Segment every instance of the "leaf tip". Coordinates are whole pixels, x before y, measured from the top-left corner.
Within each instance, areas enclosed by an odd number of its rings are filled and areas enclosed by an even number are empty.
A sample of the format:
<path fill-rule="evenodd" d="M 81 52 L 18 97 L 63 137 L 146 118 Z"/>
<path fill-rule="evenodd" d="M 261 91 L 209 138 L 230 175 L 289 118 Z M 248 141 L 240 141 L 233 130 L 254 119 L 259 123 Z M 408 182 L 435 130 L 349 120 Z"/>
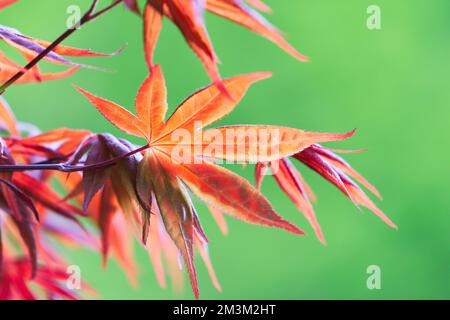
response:
<path fill-rule="evenodd" d="M 273 73 L 271 72 L 255 72 L 257 73 L 252 73 L 251 75 L 254 79 L 255 82 L 265 80 L 272 77 L 273 75 Z"/>

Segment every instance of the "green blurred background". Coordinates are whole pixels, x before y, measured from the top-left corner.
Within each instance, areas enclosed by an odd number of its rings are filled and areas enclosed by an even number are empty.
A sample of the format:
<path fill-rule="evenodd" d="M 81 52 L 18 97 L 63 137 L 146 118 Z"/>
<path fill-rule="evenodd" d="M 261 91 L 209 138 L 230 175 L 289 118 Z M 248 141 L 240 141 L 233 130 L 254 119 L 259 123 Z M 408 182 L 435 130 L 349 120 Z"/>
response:
<path fill-rule="evenodd" d="M 369 148 L 368 152 L 344 157 L 381 190 L 385 200 L 378 205 L 400 226 L 398 231 L 390 229 L 368 210 L 359 211 L 337 190 L 307 169 L 299 166 L 320 199 L 315 207 L 328 241 L 326 247 L 317 241 L 306 221 L 270 178 L 264 183 L 264 192 L 281 214 L 307 231 L 307 237 L 298 237 L 278 230 L 253 226 L 229 219 L 230 234 L 226 237 L 221 234 L 206 208 L 199 204 L 198 209 L 211 241 L 210 252 L 223 289 L 222 293 L 216 292 L 201 261 L 197 258 L 202 299 L 298 299 L 321 298 L 339 299 L 420 298 L 450 298 L 450 266 L 449 139 L 448 128 L 450 116 L 449 61 L 450 2 L 446 0 L 425 1 L 383 0 L 326 1 L 322 0 L 281 1 L 266 0 L 275 10 L 269 19 L 287 34 L 288 39 L 301 51 L 311 57 L 311 63 L 299 63 L 267 41 L 229 22 L 208 14 L 207 24 L 217 52 L 223 62 L 221 70 L 223 76 L 256 71 L 273 71 L 275 77 L 253 87 L 238 108 L 219 124 L 259 123 L 291 126 L 313 131 L 344 132 L 358 127 L 357 135 L 349 141 L 328 145 L 337 148 Z M 5 95 L 19 119 L 35 123 L 44 130 L 65 126 L 101 132 L 109 131 L 125 137 L 102 118 L 70 85 L 75 84 L 131 108 L 137 88 L 146 75 L 141 39 L 141 21 L 120 7 L 76 33 L 66 44 L 109 53 L 128 43 L 125 52 L 113 58 L 84 59 L 83 62 L 114 70 L 110 73 L 82 70 L 69 79 L 37 85 L 15 86 Z M 83 278 L 99 291 L 102 299 L 154 299 L 193 298 L 188 286 L 180 293 L 158 287 L 147 254 L 138 247 L 138 257 L 141 274 L 138 288 L 131 287 L 115 262 L 111 260 L 106 271 L 102 270 L 100 254 L 80 251 L 71 252 L 72 262 L 81 266 Z M 209 82 L 200 63 L 184 42 L 177 29 L 166 21 L 157 52 L 157 59 L 164 69 L 168 84 L 170 104 L 173 108 L 189 94 Z M 58 0 L 22 1 L 0 14 L 0 23 L 14 27 L 31 36 L 52 40 L 65 29 L 68 5 L 79 4 L 85 9 L 91 1 Z M 382 11 L 382 30 L 371 31 L 366 28 L 367 6 L 378 4 Z M 371 290 L 366 287 L 368 265 L 379 265 L 382 272 L 382 290 Z M 251 180 L 253 169 L 238 170 Z M 44 65 L 45 70 L 55 70 L 52 66 Z"/>

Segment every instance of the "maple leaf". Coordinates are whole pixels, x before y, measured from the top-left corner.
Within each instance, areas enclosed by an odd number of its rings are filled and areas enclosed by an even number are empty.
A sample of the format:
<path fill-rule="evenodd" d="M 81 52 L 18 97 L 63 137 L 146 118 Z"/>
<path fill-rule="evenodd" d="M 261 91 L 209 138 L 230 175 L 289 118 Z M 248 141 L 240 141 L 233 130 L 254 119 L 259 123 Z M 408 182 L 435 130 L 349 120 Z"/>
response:
<path fill-rule="evenodd" d="M 72 68 L 62 72 L 42 74 L 38 65 L 33 66 L 30 71 L 9 59 L 0 51 L 0 82 L 6 83 L 7 81 L 20 72 L 25 72 L 20 78 L 15 80 L 16 83 L 22 83 L 39 82 L 59 79 L 70 76 L 77 71 L 81 67 L 100 70 L 98 68 L 87 65 L 74 62 L 64 57 L 98 57 L 113 56 L 121 52 L 123 48 L 111 54 L 99 53 L 90 50 L 58 45 L 57 45 L 49 52 L 41 58 L 55 64 L 59 64 L 71 66 Z M 0 25 L 0 39 L 16 49 L 30 62 L 37 58 L 45 50 L 53 44 L 46 41 L 29 37 L 20 33 L 18 30 Z"/>
<path fill-rule="evenodd" d="M 308 61 L 307 57 L 301 54 L 288 43 L 277 29 L 273 26 L 256 11 L 248 6 L 241 0 L 147 0 L 144 13 L 144 22 L 146 59 L 149 66 L 153 66 L 153 54 L 162 25 L 162 20 L 163 16 L 168 17 L 180 30 L 188 44 L 205 66 L 207 73 L 216 85 L 222 86 L 221 82 L 221 78 L 217 67 L 218 59 L 215 53 L 204 22 L 204 12 L 207 11 L 239 24 L 256 33 L 270 40 L 300 61 Z M 267 12 L 269 8 L 260 2 L 261 1 L 248 1 L 257 8 Z M 136 1 L 130 1 L 128 6 L 134 8 L 137 6 Z"/>
<path fill-rule="evenodd" d="M 14 83 L 21 84 L 37 82 L 41 82 L 61 79 L 73 75 L 80 67 L 74 67 L 62 72 L 44 73 L 40 73 L 39 69 L 36 66 L 33 70 L 28 72 Z M 17 73 L 23 70 L 23 67 L 8 58 L 0 51 L 0 83 L 4 83 L 12 77 Z"/>
<path fill-rule="evenodd" d="M 136 13 L 136 14 L 140 14 L 141 12 L 138 5 L 137 0 L 123 0 L 125 6 L 130 10 Z"/>
<path fill-rule="evenodd" d="M 28 249 L 33 274 L 36 272 L 37 264 L 36 243 L 35 242 L 32 225 L 33 221 L 32 220 L 33 214 L 36 219 L 39 219 L 39 215 L 34 204 L 28 196 L 12 182 L 13 174 L 9 173 L 0 173 L 0 208 L 9 214 L 12 222 L 16 227 Z M 2 147 L 1 145 L 0 164 L 15 164 L 14 160 L 8 150 L 3 141 L 1 141 Z M 4 259 L 0 259 L 1 262 Z M 0 246 L 2 246 L 1 241 Z"/>
<path fill-rule="evenodd" d="M 0 39 L 16 49 L 28 59 L 31 60 L 46 49 L 50 44 L 49 42 L 24 35 L 17 30 L 6 26 L 0 25 Z M 52 63 L 72 66 L 94 68 L 90 66 L 73 62 L 63 57 L 64 56 L 79 57 L 112 56 L 121 51 L 116 52 L 111 54 L 99 53 L 88 50 L 58 45 L 43 58 Z"/>
<path fill-rule="evenodd" d="M 111 170 L 105 169 L 109 172 L 99 173 L 105 176 L 104 183 L 100 189 L 98 181 L 94 188 L 90 190 L 97 189 L 96 195 L 92 195 L 87 205 L 87 197 L 83 194 L 83 190 L 86 186 L 83 180 L 83 174 L 79 173 L 73 173 L 68 176 L 64 174 L 58 174 L 57 177 L 69 192 L 67 199 L 76 199 L 78 202 L 87 206 L 87 215 L 95 222 L 99 229 L 101 236 L 101 252 L 103 259 L 103 264 L 105 267 L 110 253 L 111 253 L 125 272 L 131 284 L 137 286 L 137 276 L 138 272 L 134 257 L 133 235 L 136 234 L 133 223 L 133 218 L 139 219 L 135 213 L 130 207 L 131 203 L 124 192 L 123 186 L 113 180 L 117 179 L 118 175 L 110 176 Z M 87 189 L 85 194 L 90 194 Z M 98 153 L 94 149 L 93 154 Z"/>
<path fill-rule="evenodd" d="M 159 214 L 154 214 L 152 218 L 148 250 L 151 261 L 154 267 L 154 271 L 158 282 L 161 287 L 166 287 L 166 273 L 169 273 L 174 290 L 178 291 L 182 288 L 183 282 L 183 275 L 182 271 L 179 267 L 179 251 L 178 249 L 171 239 L 164 226 L 162 219 Z M 194 234 L 195 249 L 199 252 L 202 259 L 207 269 L 213 285 L 219 291 L 221 291 L 221 287 L 214 270 L 208 249 L 208 240 L 203 236 L 199 235 L 196 230 Z M 165 270 L 163 260 L 168 264 L 167 271 Z"/>
<path fill-rule="evenodd" d="M 10 106 L 4 98 L 0 96 L 0 123 L 3 128 L 7 130 L 10 134 L 14 136 L 18 136 L 19 135 L 19 131 L 17 127 L 17 124 L 15 116 L 11 110 Z"/>
<path fill-rule="evenodd" d="M 65 283 L 67 276 L 64 259 L 59 251 L 51 245 L 56 238 L 61 243 L 95 249 L 99 248 L 96 239 L 87 234 L 86 230 L 76 217 L 85 213 L 81 210 L 70 204 L 49 186 L 50 173 L 26 173 L 18 171 L 13 172 L 1 171 L 0 176 L 0 220 L 2 221 L 0 233 L 0 299 L 36 299 L 41 298 L 54 299 L 72 299 L 79 298 L 66 288 Z M 5 137 L 1 146 L 1 165 L 9 165 L 13 166 L 58 156 L 64 158 L 64 152 L 74 153 L 73 143 L 79 144 L 86 132 L 63 129 L 22 138 L 14 116 L 9 109 L 3 109 L 0 119 L 6 122 L 11 130 L 17 132 L 16 137 Z M 23 257 L 24 252 L 28 252 L 28 258 Z M 57 150 L 52 150 L 51 145 Z"/>
<path fill-rule="evenodd" d="M 18 0 L 0 0 L 0 10 L 2 10 L 8 6 L 9 6 L 15 3 Z"/>
<path fill-rule="evenodd" d="M 124 132 L 146 139 L 148 143 L 148 149 L 142 159 L 135 158 L 130 161 L 134 164 L 123 171 L 119 169 L 111 172 L 128 172 L 128 181 L 121 185 L 128 185 L 135 180 L 134 186 L 128 186 L 123 194 L 132 194 L 135 187 L 133 197 L 148 214 L 143 222 L 143 241 L 147 236 L 151 208 L 155 207 L 162 220 L 167 232 L 185 260 L 190 275 L 191 285 L 196 297 L 198 297 L 198 288 L 193 257 L 195 237 L 204 235 L 189 195 L 189 190 L 205 202 L 236 218 L 258 225 L 277 227 L 296 234 L 304 234 L 301 230 L 279 216 L 265 197 L 247 181 L 238 175 L 212 163 L 206 159 L 241 161 L 259 157 L 267 161 L 274 161 L 294 154 L 315 143 L 345 139 L 348 135 L 313 133 L 291 128 L 262 126 L 236 126 L 204 130 L 199 129 L 215 122 L 232 111 L 245 94 L 251 84 L 269 77 L 270 73 L 257 73 L 238 76 L 223 81 L 224 86 L 231 99 L 213 84 L 197 92 L 183 102 L 166 122 L 164 120 L 167 109 L 165 83 L 161 69 L 157 64 L 139 89 L 136 99 L 136 115 L 114 103 L 94 95 L 80 88 L 76 87 L 99 111 L 109 121 Z M 274 130 L 278 136 L 264 136 L 258 143 L 258 148 L 254 150 L 245 144 L 245 139 L 237 139 L 224 143 L 216 140 L 208 141 L 207 136 L 227 135 L 229 131 L 246 133 L 251 130 L 263 131 Z M 175 141 L 173 136 L 180 132 L 187 132 L 192 135 L 199 134 L 206 139 L 199 142 L 183 142 Z M 178 146 L 192 150 L 192 156 L 182 161 L 173 157 L 173 152 Z M 86 194 L 92 194 L 89 188 L 99 189 L 94 182 L 85 185 Z M 104 178 L 99 177 L 88 181 L 99 181 L 103 184 Z M 201 164 L 194 161 L 199 157 L 203 157 Z M 108 145 L 121 145 L 116 142 Z M 135 172 L 136 160 L 138 166 Z M 116 191 L 117 196 L 122 194 Z"/>
<path fill-rule="evenodd" d="M 114 103 L 77 88 L 113 124 L 124 132 L 145 139 L 148 144 L 138 148 L 128 141 L 109 134 L 94 134 L 84 130 L 58 129 L 42 133 L 34 126 L 17 122 L 6 101 L 0 96 L 0 128 L 10 134 L 0 140 L 0 228 L 0 299 L 75 298 L 61 283 L 66 279 L 64 256 L 50 243 L 56 239 L 63 244 L 101 250 L 104 266 L 110 253 L 116 258 L 133 284 L 137 284 L 137 267 L 134 259 L 133 234 L 147 248 L 159 285 L 166 286 L 164 262 L 175 288 L 181 286 L 183 274 L 179 267 L 179 257 L 183 257 L 195 297 L 199 296 L 194 255 L 196 250 L 203 260 L 215 287 L 221 291 L 207 248 L 208 240 L 191 198 L 192 193 L 205 202 L 223 233 L 228 232 L 224 213 L 252 224 L 280 228 L 298 235 L 304 232 L 282 218 L 259 190 L 264 176 L 270 170 L 280 187 L 309 221 L 320 241 L 325 240 L 311 202 L 315 200 L 315 195 L 291 162 L 290 158 L 300 161 L 330 181 L 358 206 L 367 207 L 392 227 L 397 227 L 372 201 L 358 185 L 355 180 L 379 197 L 378 191 L 336 153 L 343 151 L 323 148 L 319 143 L 347 139 L 355 133 L 335 134 L 310 132 L 286 127 L 261 125 L 238 125 L 204 129 L 232 111 L 252 84 L 268 77 L 269 73 L 255 73 L 222 80 L 217 67 L 218 60 L 206 29 L 203 15 L 207 11 L 235 22 L 270 40 L 299 60 L 308 60 L 290 45 L 273 26 L 249 6 L 264 12 L 270 12 L 270 8 L 260 0 L 147 0 L 144 14 L 145 57 L 151 73 L 138 90 L 134 114 Z M 0 25 L 0 39 L 18 50 L 30 63 L 24 68 L 0 53 L 0 82 L 5 82 L 0 94 L 13 83 L 27 83 L 58 79 L 71 75 L 81 67 L 94 68 L 71 61 L 65 57 L 111 56 L 87 50 L 58 45 L 75 31 L 70 28 L 53 43 L 29 37 L 12 28 Z M 180 29 L 188 44 L 204 64 L 213 84 L 193 94 L 166 120 L 167 105 L 165 81 L 160 67 L 153 63 L 154 50 L 160 33 L 164 15 Z M 121 2 L 137 14 L 141 14 L 137 0 L 116 0 L 102 10 L 95 10 L 98 1 L 94 1 L 79 23 L 84 24 L 107 12 Z M 220 166 L 223 162 L 256 163 L 256 188 L 240 176 Z M 52 63 L 70 66 L 67 71 L 42 74 L 37 64 L 42 58 Z M 90 235 L 78 220 L 79 216 L 87 216 L 94 221 L 100 232 L 100 239 Z M 64 197 L 53 189 L 51 178 L 55 178 L 70 192 Z M 0 0 L 0 10 L 16 1 Z M 76 200 L 78 204 L 72 205 L 69 200 Z"/>
<path fill-rule="evenodd" d="M 48 132 L 42 133 L 36 128 L 32 127 L 34 132 L 30 135 L 21 138 L 21 127 L 27 128 L 27 124 L 22 124 L 18 125 L 12 112 L 8 109 L 5 103 L 3 109 L 0 103 L 0 124 L 4 125 L 11 135 L 3 138 L 4 142 L 14 159 L 25 165 L 35 162 L 39 162 L 43 164 L 57 160 L 61 161 L 66 159 L 76 151 L 81 142 L 90 137 L 90 132 L 85 130 L 75 130 L 64 128 L 53 130 Z"/>
<path fill-rule="evenodd" d="M 1 191 L 0 195 L 1 209 L 9 215 L 10 221 L 17 229 L 28 251 L 30 257 L 29 260 L 32 266 L 33 276 L 37 269 L 37 263 L 38 259 L 37 252 L 36 236 L 34 231 L 35 223 L 32 218 L 33 214 L 38 220 L 39 215 L 36 203 L 41 207 L 56 213 L 66 218 L 75 222 L 80 226 L 82 225 L 71 215 L 76 214 L 80 214 L 80 210 L 66 203 L 54 192 L 44 184 L 25 174 L 24 173 L 12 180 L 1 179 Z M 37 187 L 42 188 L 39 190 L 33 189 Z"/>
<path fill-rule="evenodd" d="M 143 236 L 148 236 L 149 240 L 146 248 L 158 282 L 161 287 L 166 287 L 166 271 L 162 260 L 166 261 L 172 285 L 177 292 L 182 288 L 183 278 L 182 271 L 179 267 L 179 251 L 166 231 L 162 221 L 157 212 L 157 207 L 152 207 L 152 223 L 145 229 L 146 217 L 146 213 L 142 214 L 142 210 L 135 195 L 129 193 L 131 188 L 131 193 L 135 193 L 132 188 L 128 183 L 123 184 L 123 179 L 128 182 L 127 171 L 122 170 L 120 166 L 116 166 L 94 174 L 84 173 L 86 180 L 91 180 L 92 175 L 102 176 L 103 186 L 99 188 L 99 183 L 95 182 L 97 193 L 91 198 L 93 186 L 86 184 L 81 174 L 71 174 L 68 178 L 62 175 L 58 176 L 70 192 L 68 197 L 74 197 L 81 203 L 86 203 L 87 199 L 91 197 L 87 210 L 87 214 L 96 222 L 101 234 L 103 265 L 105 266 L 110 253 L 118 262 L 123 269 L 132 285 L 137 286 L 137 268 L 134 256 L 133 235 L 142 242 L 146 241 Z M 207 241 L 202 237 L 195 235 L 195 245 L 209 273 L 214 286 L 220 291 L 220 285 L 214 271 L 207 247 Z M 108 141 L 112 142 L 117 141 L 114 137 L 98 135 L 98 142 L 92 145 L 90 150 L 84 150 L 86 158 L 91 157 L 106 146 L 99 143 Z M 113 175 L 112 172 L 121 172 L 121 175 Z M 98 150 L 92 148 L 97 146 Z M 121 143 L 126 143 L 123 139 Z"/>
<path fill-rule="evenodd" d="M 95 239 L 85 232 L 87 231 L 78 225 L 72 225 L 63 218 L 59 219 L 57 215 L 48 212 L 44 207 L 37 205 L 40 215 L 45 217 L 40 224 L 34 224 L 26 225 L 23 220 L 18 222 L 14 218 L 2 217 L 2 230 L 0 230 L 0 252 L 0 300 L 9 299 L 21 299 L 32 300 L 44 298 L 49 299 L 79 299 L 78 295 L 68 288 L 66 284 L 67 278 L 67 264 L 60 251 L 53 247 L 54 239 L 57 239 L 60 243 L 72 246 L 81 246 L 94 249 L 98 248 Z M 96 294 L 86 283 L 80 283 L 82 289 L 88 294 Z M 34 254 L 27 258 L 23 256 L 23 252 L 32 245 Z M 40 260 L 36 261 L 38 253 Z"/>
<path fill-rule="evenodd" d="M 0 172 L 0 207 L 7 215 L 8 220 L 18 231 L 18 235 L 23 241 L 30 257 L 28 261 L 32 264 L 32 271 L 34 275 L 37 269 L 39 245 L 36 241 L 35 225 L 37 221 L 41 219 L 47 211 L 65 218 L 81 227 L 82 225 L 75 217 L 85 215 L 83 211 L 68 203 L 55 192 L 48 184 L 49 175 L 42 174 L 34 175 L 18 171 L 14 172 Z M 16 137 L 5 137 L 1 142 L 0 164 L 14 167 L 23 163 L 29 163 L 35 161 L 66 157 L 65 152 L 73 153 L 80 142 L 87 133 L 83 131 L 67 130 L 58 130 L 23 138 L 19 137 L 18 130 L 14 116 L 8 109 L 4 108 L 0 119 L 5 119 L 11 130 L 16 132 Z M 56 151 L 45 145 L 53 144 Z"/>
<path fill-rule="evenodd" d="M 257 9 L 263 12 L 267 12 L 269 13 L 271 12 L 271 8 L 266 4 L 261 1 L 262 0 L 244 0 L 248 3 Z"/>
<path fill-rule="evenodd" d="M 133 285 L 137 285 L 137 269 L 134 261 L 131 238 L 127 223 L 132 224 L 136 214 L 135 204 L 139 204 L 134 185 L 135 184 L 138 162 L 140 155 L 136 153 L 136 147 L 127 141 L 107 134 L 93 136 L 84 140 L 69 158 L 67 163 L 77 164 L 81 162 L 84 167 L 94 166 L 97 168 L 90 170 L 86 170 L 81 174 L 73 173 L 68 177 L 58 176 L 69 191 L 67 199 L 75 198 L 81 203 L 88 216 L 96 222 L 101 234 L 101 250 L 104 266 L 106 264 L 110 249 L 128 275 L 130 281 Z M 141 208 L 144 217 L 150 213 Z M 113 167 L 104 166 L 105 163 L 113 164 Z M 117 160 L 118 156 L 122 160 Z M 143 234 L 147 233 L 143 229 Z M 143 225 L 142 229 L 147 228 Z"/>
<path fill-rule="evenodd" d="M 78 300 L 79 296 L 72 290 L 68 289 L 66 284 L 67 278 L 66 266 L 60 264 L 48 266 L 49 265 L 40 265 L 33 280 L 30 280 L 31 272 L 27 259 L 19 257 L 5 261 L 5 267 L 0 275 L 0 300 L 36 300 L 42 298 L 50 300 L 58 300 L 62 299 L 73 300 Z M 81 283 L 83 289 L 92 292 L 92 290 L 85 283 Z"/>
<path fill-rule="evenodd" d="M 309 147 L 293 155 L 293 158 L 301 162 L 319 174 L 334 185 L 340 190 L 357 206 L 362 206 L 371 210 L 387 224 L 391 227 L 398 228 L 373 202 L 351 177 L 363 185 L 376 196 L 381 199 L 380 192 L 372 185 L 346 162 L 346 161 L 331 151 L 318 144 L 314 144 Z M 256 177 L 256 184 L 259 189 L 268 169 L 270 168 L 275 179 L 282 190 L 286 193 L 296 206 L 305 216 L 313 228 L 319 240 L 324 243 L 325 239 L 311 202 L 316 199 L 310 188 L 301 175 L 288 158 L 285 158 L 274 162 L 266 163 L 259 163 L 256 167 L 255 173 Z M 338 152 L 349 152 L 344 150 L 335 150 Z"/>

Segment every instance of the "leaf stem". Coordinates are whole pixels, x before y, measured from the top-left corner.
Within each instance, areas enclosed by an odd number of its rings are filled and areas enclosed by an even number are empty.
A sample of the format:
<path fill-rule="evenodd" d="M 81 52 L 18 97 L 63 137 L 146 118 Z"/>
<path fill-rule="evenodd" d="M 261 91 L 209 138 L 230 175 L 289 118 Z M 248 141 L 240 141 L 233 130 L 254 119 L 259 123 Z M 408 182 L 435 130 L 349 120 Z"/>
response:
<path fill-rule="evenodd" d="M 81 18 L 73 27 L 68 29 L 53 42 L 44 50 L 25 66 L 8 80 L 0 87 L 0 95 L 2 95 L 6 90 L 8 88 L 23 76 L 37 64 L 66 39 L 72 35 L 78 28 L 87 23 L 93 20 L 112 9 L 117 5 L 123 1 L 121 0 L 115 0 L 112 4 L 97 12 L 94 11 L 99 0 L 94 0 L 87 12 Z"/>
<path fill-rule="evenodd" d="M 114 165 L 121 160 L 143 151 L 149 148 L 149 145 L 146 145 L 129 152 L 106 161 L 101 162 L 89 165 L 72 165 L 65 163 L 49 164 L 43 163 L 18 165 L 14 164 L 8 165 L 0 165 L 0 172 L 7 172 L 30 171 L 43 171 L 47 170 L 65 172 L 67 173 L 83 171 L 94 170 L 100 169 Z"/>

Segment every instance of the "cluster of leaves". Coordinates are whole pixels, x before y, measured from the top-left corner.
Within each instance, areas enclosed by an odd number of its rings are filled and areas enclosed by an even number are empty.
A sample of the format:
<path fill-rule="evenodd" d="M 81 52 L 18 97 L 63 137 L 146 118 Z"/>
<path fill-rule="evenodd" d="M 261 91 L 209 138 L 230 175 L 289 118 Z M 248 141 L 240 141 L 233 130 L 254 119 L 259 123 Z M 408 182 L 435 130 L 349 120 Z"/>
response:
<path fill-rule="evenodd" d="M 255 10 L 245 4 L 243 0 L 150 0 L 146 2 L 144 14 L 144 25 L 146 40 L 148 44 L 146 54 L 147 61 L 151 62 L 153 59 L 153 54 L 162 26 L 162 19 L 164 16 L 170 19 L 180 30 L 189 46 L 201 60 L 204 65 L 209 76 L 216 84 L 220 85 L 221 79 L 217 66 L 218 59 L 208 34 L 204 20 L 204 12 L 208 11 L 243 26 L 256 33 L 270 40 L 286 51 L 300 61 L 308 61 L 307 57 L 301 54 L 286 41 L 277 29 L 273 26 Z M 264 11 L 270 9 L 260 1 L 247 1 L 247 2 Z M 126 5 L 134 11 L 139 13 L 137 0 L 126 1 Z"/>
<path fill-rule="evenodd" d="M 214 285 L 220 291 L 220 285 L 214 272 L 207 248 L 208 240 L 190 196 L 194 195 L 206 203 L 223 232 L 228 232 L 223 213 L 252 224 L 279 228 L 302 236 L 304 232 L 280 216 L 259 189 L 263 177 L 270 170 L 281 188 L 310 222 L 320 241 L 325 241 L 311 203 L 316 197 L 289 159 L 294 158 L 308 166 L 332 183 L 357 205 L 367 207 L 391 226 L 396 227 L 370 199 L 355 181 L 360 183 L 379 197 L 379 192 L 336 153 L 344 151 L 327 149 L 319 144 L 349 138 L 355 133 L 337 134 L 310 132 L 286 127 L 237 125 L 210 129 L 203 129 L 229 114 L 237 106 L 251 85 L 269 77 L 271 73 L 253 73 L 222 79 L 216 68 L 217 57 L 208 38 L 202 14 L 206 10 L 243 25 L 251 30 L 268 38 L 300 60 L 307 60 L 288 44 L 275 29 L 255 11 L 239 0 L 147 0 L 142 14 L 146 57 L 149 74 L 140 87 L 135 100 L 135 114 L 114 103 L 77 88 L 107 120 L 124 132 L 142 139 L 146 145 L 136 146 L 127 140 L 108 134 L 95 134 L 85 130 L 59 129 L 42 133 L 34 126 L 17 122 L 6 101 L 0 97 L 0 126 L 7 133 L 0 141 L 0 299 L 78 298 L 64 286 L 66 261 L 54 242 L 100 250 L 105 264 L 109 255 L 113 255 L 126 272 L 132 283 L 137 283 L 137 270 L 133 255 L 133 245 L 135 237 L 148 252 L 160 285 L 165 287 L 167 271 L 176 286 L 182 284 L 183 274 L 179 269 L 178 256 L 182 257 L 187 268 L 193 293 L 197 299 L 199 295 L 194 257 L 194 250 L 199 253 L 209 272 Z M 164 15 L 179 27 L 189 45 L 204 63 L 213 83 L 190 96 L 166 119 L 168 107 L 165 81 L 161 67 L 153 62 L 153 54 Z M 8 85 L 57 79 L 68 76 L 84 65 L 67 60 L 64 56 L 106 56 L 86 50 L 61 46 L 63 38 L 51 43 L 25 36 L 16 30 L 0 25 L 0 39 L 19 50 L 30 62 L 25 69 L 0 53 L 0 79 Z M 280 135 L 275 142 L 269 137 L 258 141 L 258 148 L 252 150 L 244 140 L 235 140 L 233 148 L 228 148 L 225 141 L 211 141 L 207 137 L 231 131 L 263 130 L 268 128 L 275 129 Z M 256 187 L 240 176 L 218 165 L 217 161 L 247 160 L 249 155 L 256 157 Z M 189 161 L 180 161 L 171 156 L 177 144 L 171 138 L 178 129 L 205 138 L 185 143 L 192 150 Z M 61 73 L 41 73 L 36 65 L 41 59 L 71 67 Z M 136 0 L 122 0 L 128 8 L 140 15 L 141 11 Z M 249 4 L 265 12 L 270 9 L 258 0 L 247 0 Z M 96 17 L 95 0 L 86 17 Z M 0 0 L 0 10 L 15 1 Z M 122 1 L 115 1 L 99 13 L 104 13 Z M 38 284 L 38 289 L 31 289 L 31 283 Z M 58 187 L 64 190 L 64 195 L 56 191 Z"/>

